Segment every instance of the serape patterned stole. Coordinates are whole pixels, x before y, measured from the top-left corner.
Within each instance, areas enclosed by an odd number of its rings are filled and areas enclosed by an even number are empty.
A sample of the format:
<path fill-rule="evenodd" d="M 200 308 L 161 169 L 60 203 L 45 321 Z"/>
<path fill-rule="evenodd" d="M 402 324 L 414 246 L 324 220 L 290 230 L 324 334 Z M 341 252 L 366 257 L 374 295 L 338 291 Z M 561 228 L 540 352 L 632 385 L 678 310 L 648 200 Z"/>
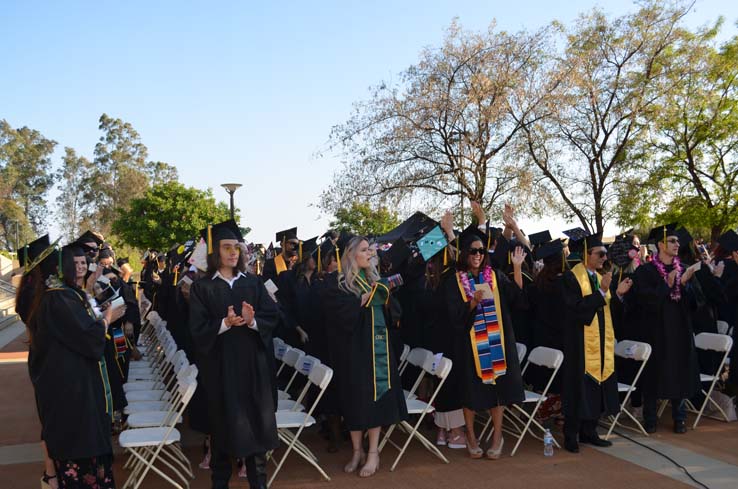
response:
<path fill-rule="evenodd" d="M 477 306 L 472 329 L 470 331 L 470 341 L 478 377 L 486 384 L 495 384 L 497 379 L 505 374 L 507 370 L 504 342 L 503 319 L 499 308 L 500 296 L 495 274 L 488 266 L 479 277 L 479 283 L 488 283 L 493 293 L 493 299 L 482 300 Z M 476 289 L 474 277 L 466 272 L 457 272 L 457 282 L 464 302 L 469 302 L 473 297 Z"/>
<path fill-rule="evenodd" d="M 384 308 L 389 300 L 389 290 L 387 286 L 380 282 L 369 284 L 362 269 L 356 278 L 356 282 L 364 293 L 370 293 L 370 297 L 364 307 L 369 308 L 371 312 L 371 323 L 374 396 L 374 402 L 379 399 L 392 388 L 389 373 L 390 352 L 388 333 L 384 315 Z"/>

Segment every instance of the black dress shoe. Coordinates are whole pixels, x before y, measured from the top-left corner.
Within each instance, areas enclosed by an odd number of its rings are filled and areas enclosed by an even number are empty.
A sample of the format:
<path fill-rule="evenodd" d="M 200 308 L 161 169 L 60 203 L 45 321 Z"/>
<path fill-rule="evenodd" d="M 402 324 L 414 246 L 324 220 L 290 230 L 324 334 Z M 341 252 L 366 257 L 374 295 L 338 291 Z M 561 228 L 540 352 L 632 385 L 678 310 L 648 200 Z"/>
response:
<path fill-rule="evenodd" d="M 678 434 L 683 434 L 687 432 L 687 429 L 685 421 L 675 421 L 673 431 Z"/>
<path fill-rule="evenodd" d="M 594 446 L 601 447 L 608 447 L 612 446 L 612 442 L 608 441 L 609 440 L 601 439 L 599 436 L 595 435 L 581 436 L 580 434 L 579 440 L 581 443 L 590 444 Z"/>
<path fill-rule="evenodd" d="M 564 443 L 564 448 L 568 451 L 572 453 L 579 453 L 579 447 L 578 443 L 576 439 L 566 437 Z"/>
<path fill-rule="evenodd" d="M 646 423 L 644 426 L 645 431 L 649 434 L 651 434 L 656 433 L 657 429 L 657 424 L 655 423 Z"/>

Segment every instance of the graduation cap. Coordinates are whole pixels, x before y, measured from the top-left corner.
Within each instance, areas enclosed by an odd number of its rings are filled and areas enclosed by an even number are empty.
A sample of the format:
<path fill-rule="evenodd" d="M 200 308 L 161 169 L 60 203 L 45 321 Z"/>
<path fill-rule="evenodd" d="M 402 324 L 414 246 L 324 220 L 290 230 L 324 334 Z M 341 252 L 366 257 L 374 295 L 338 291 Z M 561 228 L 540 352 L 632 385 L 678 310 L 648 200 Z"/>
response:
<path fill-rule="evenodd" d="M 529 240 L 532 248 L 534 249 L 538 246 L 551 242 L 552 238 L 550 232 L 547 230 L 539 232 L 528 235 Z"/>
<path fill-rule="evenodd" d="M 410 258 L 412 251 L 404 239 L 400 238 L 395 241 L 389 249 L 382 254 L 382 262 L 388 265 L 387 272 L 391 274 L 398 273 L 405 262 Z"/>
<path fill-rule="evenodd" d="M 621 234 L 616 237 L 614 241 L 610 246 L 608 250 L 608 259 L 621 269 L 626 268 L 633 259 L 633 254 L 638 252 L 640 249 L 632 244 L 632 236 L 629 234 Z"/>
<path fill-rule="evenodd" d="M 482 231 L 475 224 L 471 224 L 465 228 L 457 238 L 458 242 L 462 248 L 467 248 L 475 241 L 481 241 L 486 248 L 488 234 Z"/>
<path fill-rule="evenodd" d="M 434 256 L 446 248 L 448 242 L 444 233 L 439 225 L 436 225 L 416 240 L 417 247 L 423 259 L 427 262 Z M 393 244 L 393 249 L 398 240 L 396 240 Z"/>
<path fill-rule="evenodd" d="M 587 264 L 587 257 L 591 248 L 600 247 L 605 246 L 598 235 L 589 234 L 581 228 L 575 228 L 574 230 L 564 231 L 564 232 L 570 239 L 568 246 L 571 253 L 568 261 L 576 261 L 581 260 L 586 267 Z"/>
<path fill-rule="evenodd" d="M 319 239 L 319 236 L 315 236 L 315 237 L 300 243 L 300 252 L 299 250 L 300 261 L 302 261 L 304 257 L 312 256 L 314 252 L 316 252 L 318 248 L 317 240 Z"/>
<path fill-rule="evenodd" d="M 397 239 L 402 238 L 407 242 L 411 242 L 416 240 L 426 234 L 439 224 L 438 222 L 421 212 L 416 212 L 392 230 L 382 235 L 374 237 L 377 243 L 394 243 Z"/>
<path fill-rule="evenodd" d="M 335 250 L 339 274 L 342 270 L 342 267 L 340 257 L 340 255 L 344 253 L 349 243 L 356 235 L 346 231 L 341 231 L 339 236 L 335 243 Z"/>
<path fill-rule="evenodd" d="M 208 225 L 208 227 L 200 231 L 201 237 L 206 241 L 208 254 L 212 254 L 216 244 L 225 239 L 233 239 L 243 243 L 244 240 L 241 231 L 234 219 L 230 219 L 214 225 Z"/>
<path fill-rule="evenodd" d="M 24 267 L 32 262 L 51 245 L 48 234 L 47 234 L 25 245 L 17 250 L 16 253 L 19 264 Z"/>
<path fill-rule="evenodd" d="M 689 246 L 694 240 L 692 236 L 686 228 L 682 226 L 676 230 L 676 234 L 679 240 L 681 246 Z"/>
<path fill-rule="evenodd" d="M 576 242 L 590 235 L 587 231 L 580 227 L 579 227 L 568 230 L 562 232 L 569 238 L 570 242 Z"/>
<path fill-rule="evenodd" d="M 283 244 L 281 245 L 284 247 L 284 241 L 297 240 L 297 227 L 292 228 L 287 230 L 276 232 L 276 241 Z"/>
<path fill-rule="evenodd" d="M 122 267 L 125 264 L 129 264 L 129 258 L 127 257 L 123 257 L 117 259 L 116 263 L 118 267 Z"/>
<path fill-rule="evenodd" d="M 720 246 L 726 251 L 731 252 L 738 251 L 738 233 L 732 230 L 728 230 L 719 237 L 717 241 Z"/>
<path fill-rule="evenodd" d="M 29 273 L 38 266 L 42 266 L 42 273 L 45 275 L 51 272 L 51 269 L 46 269 L 47 265 L 52 263 L 61 261 L 61 254 L 58 249 L 58 239 L 52 243 L 49 242 L 48 234 L 26 245 L 27 251 L 23 251 L 24 256 L 24 275 Z M 61 278 L 61 263 L 59 263 L 58 272 Z"/>
<path fill-rule="evenodd" d="M 665 242 L 668 236 L 679 236 L 677 232 L 677 223 L 672 223 L 653 228 L 650 232 L 647 239 L 649 243 L 650 242 L 655 244 L 661 241 Z"/>
<path fill-rule="evenodd" d="M 557 256 L 563 256 L 564 245 L 561 239 L 557 239 L 538 245 L 534 252 L 534 256 L 535 260 L 543 260 L 550 257 Z"/>

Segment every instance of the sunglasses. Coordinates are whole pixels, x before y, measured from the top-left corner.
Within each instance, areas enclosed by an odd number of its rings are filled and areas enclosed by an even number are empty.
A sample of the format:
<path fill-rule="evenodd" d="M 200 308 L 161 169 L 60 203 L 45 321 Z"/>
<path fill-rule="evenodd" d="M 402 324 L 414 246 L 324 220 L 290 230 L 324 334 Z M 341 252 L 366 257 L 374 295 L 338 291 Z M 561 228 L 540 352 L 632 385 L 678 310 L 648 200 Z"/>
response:
<path fill-rule="evenodd" d="M 670 238 L 672 239 L 667 239 L 667 243 L 672 244 L 679 244 L 679 239 L 675 238 Z"/>
<path fill-rule="evenodd" d="M 604 258 L 603 257 L 607 256 L 607 251 L 597 251 L 599 252 L 597 252 L 592 253 L 600 258 Z"/>
<path fill-rule="evenodd" d="M 473 256 L 474 255 L 484 255 L 486 252 L 487 251 L 483 248 L 472 248 L 470 249 L 469 250 L 469 255 Z"/>

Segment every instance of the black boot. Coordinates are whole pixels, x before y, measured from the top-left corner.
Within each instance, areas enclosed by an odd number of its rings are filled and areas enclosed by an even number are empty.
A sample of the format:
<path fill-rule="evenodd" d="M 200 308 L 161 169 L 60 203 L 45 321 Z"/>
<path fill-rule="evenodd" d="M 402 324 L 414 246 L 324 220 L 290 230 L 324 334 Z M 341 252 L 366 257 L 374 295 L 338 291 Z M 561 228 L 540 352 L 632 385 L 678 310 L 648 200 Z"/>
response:
<path fill-rule="evenodd" d="M 247 475 L 250 489 L 267 489 L 267 481 L 266 458 L 265 454 L 259 454 L 246 458 Z"/>

